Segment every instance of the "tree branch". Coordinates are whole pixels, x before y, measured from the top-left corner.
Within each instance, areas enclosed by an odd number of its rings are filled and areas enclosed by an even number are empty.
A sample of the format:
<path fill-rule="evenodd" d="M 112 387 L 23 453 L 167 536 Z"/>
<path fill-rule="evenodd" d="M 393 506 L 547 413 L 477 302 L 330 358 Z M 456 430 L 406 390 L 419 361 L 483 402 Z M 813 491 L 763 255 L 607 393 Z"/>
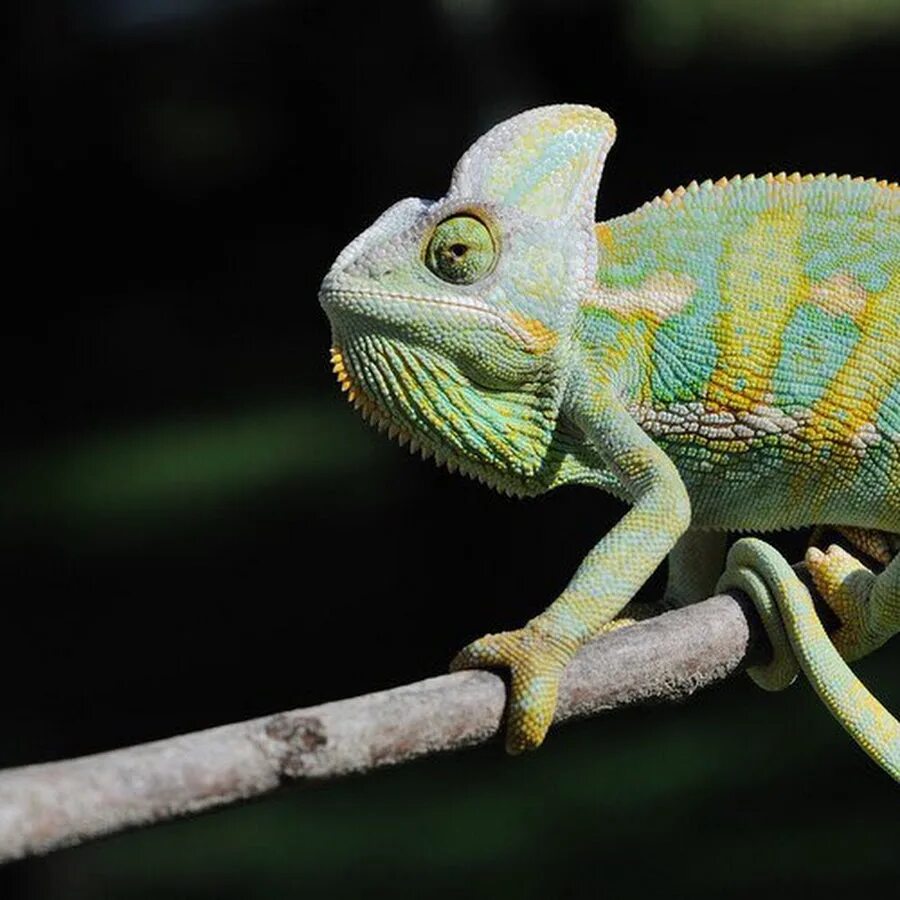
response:
<path fill-rule="evenodd" d="M 0 771 L 0 863 L 46 852 L 133 827 L 162 821 L 271 792 L 284 783 L 324 780 L 486 742 L 499 733 L 507 689 L 502 678 L 486 671 L 469 671 L 446 675 L 385 691 L 270 716 L 77 759 Z M 764 652 L 767 645 L 754 610 L 744 597 L 725 594 L 601 636 L 581 649 L 563 676 L 555 722 L 640 702 L 677 699 L 736 672 L 753 653 Z"/>

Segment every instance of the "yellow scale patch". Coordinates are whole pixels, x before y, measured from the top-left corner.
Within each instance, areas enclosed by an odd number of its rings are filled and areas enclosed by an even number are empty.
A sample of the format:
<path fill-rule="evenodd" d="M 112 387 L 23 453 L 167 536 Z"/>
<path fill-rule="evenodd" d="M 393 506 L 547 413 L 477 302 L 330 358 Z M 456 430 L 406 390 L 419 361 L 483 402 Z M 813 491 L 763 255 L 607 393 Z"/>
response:
<path fill-rule="evenodd" d="M 749 228 L 732 238 L 723 255 L 720 291 L 722 308 L 715 330 L 716 342 L 720 349 L 719 362 L 710 379 L 707 402 L 714 411 L 749 412 L 759 405 L 767 405 L 771 401 L 773 376 L 781 354 L 781 336 L 799 304 L 809 295 L 809 285 L 802 269 L 799 247 L 805 215 L 801 206 L 790 210 L 777 210 L 761 213 Z"/>
<path fill-rule="evenodd" d="M 607 251 L 612 251 L 614 243 L 614 239 L 613 232 L 609 225 L 605 223 L 599 223 L 595 225 L 595 234 L 599 244 Z"/>
<path fill-rule="evenodd" d="M 866 293 L 866 299 L 854 318 L 862 336 L 823 395 L 813 406 L 813 415 L 801 435 L 809 440 L 832 441 L 844 465 L 853 465 L 859 461 L 860 436 L 873 432 L 873 425 L 885 401 L 895 386 L 894 379 L 887 377 L 873 377 L 873 361 L 881 360 L 895 370 L 900 367 L 885 340 L 885 332 L 890 336 L 897 335 L 900 322 L 900 276 L 895 276 L 884 292 Z M 858 290 L 845 295 L 844 303 L 858 303 Z M 896 336 L 893 350 L 896 354 Z"/>
<path fill-rule="evenodd" d="M 531 353 L 542 354 L 553 348 L 558 340 L 557 333 L 538 319 L 524 316 L 519 313 L 514 312 L 509 314 L 509 318 L 520 328 L 526 332 L 533 341 L 526 349 Z"/>

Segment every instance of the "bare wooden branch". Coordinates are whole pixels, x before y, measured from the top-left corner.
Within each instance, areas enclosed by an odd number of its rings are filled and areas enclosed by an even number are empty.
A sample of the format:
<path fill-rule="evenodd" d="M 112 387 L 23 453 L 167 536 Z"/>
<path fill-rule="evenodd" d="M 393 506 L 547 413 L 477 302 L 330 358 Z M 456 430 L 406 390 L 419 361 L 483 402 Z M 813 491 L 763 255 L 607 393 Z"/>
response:
<path fill-rule="evenodd" d="M 269 716 L 78 759 L 29 766 L 0 772 L 0 863 L 41 853 L 133 827 L 162 821 L 270 792 L 286 783 L 328 779 L 397 764 L 414 758 L 483 743 L 499 733 L 506 694 L 504 679 L 491 673 L 480 671 L 451 674 L 381 692 Z M 644 701 L 677 699 L 737 671 L 752 652 L 765 647 L 752 606 L 739 596 L 722 595 L 599 637 L 581 650 L 563 675 L 556 722 Z"/>

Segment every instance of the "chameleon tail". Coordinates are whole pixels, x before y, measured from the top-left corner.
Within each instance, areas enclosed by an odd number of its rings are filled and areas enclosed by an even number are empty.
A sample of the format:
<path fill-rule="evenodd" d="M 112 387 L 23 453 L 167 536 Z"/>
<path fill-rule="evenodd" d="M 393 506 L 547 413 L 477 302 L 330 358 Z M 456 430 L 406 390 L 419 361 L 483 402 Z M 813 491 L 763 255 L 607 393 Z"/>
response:
<path fill-rule="evenodd" d="M 759 611 L 774 649 L 774 659 L 769 665 L 751 669 L 749 673 L 760 685 L 770 690 L 785 687 L 793 679 L 798 663 L 824 704 L 866 753 L 896 780 L 900 783 L 900 724 L 879 702 L 853 673 L 832 643 L 819 620 L 809 591 L 780 553 L 760 539 L 746 538 L 736 542 L 729 553 L 726 571 L 718 585 L 719 590 L 738 588 L 748 593 Z M 784 653 L 788 645 L 792 651 L 793 661 Z"/>

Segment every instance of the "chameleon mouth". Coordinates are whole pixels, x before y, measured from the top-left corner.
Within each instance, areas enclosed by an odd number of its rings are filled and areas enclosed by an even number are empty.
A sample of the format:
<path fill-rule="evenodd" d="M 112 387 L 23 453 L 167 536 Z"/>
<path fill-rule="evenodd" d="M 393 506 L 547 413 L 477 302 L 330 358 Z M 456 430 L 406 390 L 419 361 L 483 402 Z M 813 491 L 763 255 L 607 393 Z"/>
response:
<path fill-rule="evenodd" d="M 503 331 L 513 340 L 529 352 L 534 352 L 536 336 L 526 323 L 519 321 L 520 317 L 504 315 L 482 302 L 474 298 L 444 297 L 415 297 L 406 293 L 369 288 L 363 289 L 339 286 L 329 275 L 319 292 L 319 302 L 330 317 L 330 310 L 345 311 L 377 320 L 382 318 L 381 313 L 371 308 L 372 301 L 382 301 L 403 303 L 415 306 L 426 306 L 446 312 L 478 317 Z"/>

